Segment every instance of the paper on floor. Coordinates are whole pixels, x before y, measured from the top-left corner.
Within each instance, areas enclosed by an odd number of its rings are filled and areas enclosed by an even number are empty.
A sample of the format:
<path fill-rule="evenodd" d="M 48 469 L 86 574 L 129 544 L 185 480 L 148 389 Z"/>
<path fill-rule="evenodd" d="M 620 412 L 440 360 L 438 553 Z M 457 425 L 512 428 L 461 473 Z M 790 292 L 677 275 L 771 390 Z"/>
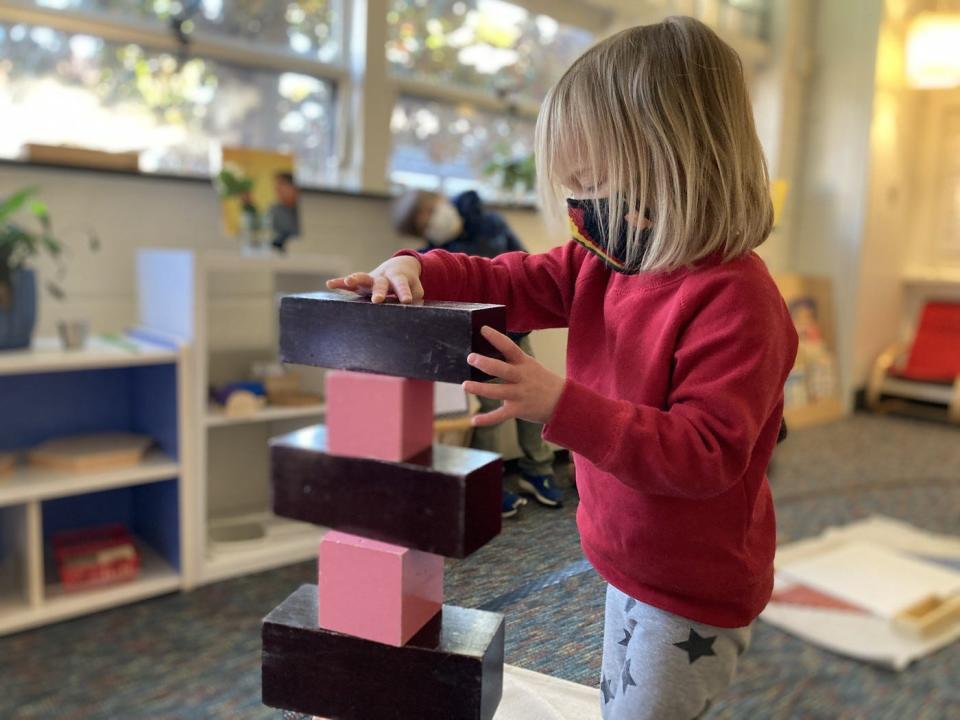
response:
<path fill-rule="evenodd" d="M 946 646 L 960 638 L 960 626 L 956 626 L 949 631 L 922 641 L 904 635 L 895 631 L 887 620 L 873 615 L 802 607 L 796 605 L 780 603 L 770 603 L 761 615 L 761 619 L 787 632 L 833 652 L 859 660 L 897 670 L 902 670 L 915 660 Z"/>
<path fill-rule="evenodd" d="M 783 630 L 829 650 L 857 659 L 898 670 L 906 668 L 911 662 L 951 643 L 960 637 L 960 627 L 954 627 L 924 640 L 915 639 L 897 632 L 888 620 L 874 615 L 853 613 L 841 610 L 801 607 L 794 604 L 771 602 L 760 617 L 765 621 Z M 926 532 L 896 520 L 876 516 L 844 527 L 830 528 L 817 537 L 784 545 L 777 549 L 777 590 L 787 590 L 793 582 L 780 569 L 851 542 L 866 542 L 914 556 L 942 563 L 941 567 L 948 567 L 960 560 L 960 539 Z"/>
<path fill-rule="evenodd" d="M 601 720 L 599 693 L 597 689 L 505 664 L 503 696 L 493 720 Z"/>
<path fill-rule="evenodd" d="M 834 547 L 826 548 L 822 552 L 790 562 L 777 564 L 778 572 L 798 582 L 847 601 L 884 618 L 891 619 L 901 612 L 931 596 L 945 598 L 960 591 L 960 573 L 904 554 L 900 551 L 868 542 L 849 540 Z"/>

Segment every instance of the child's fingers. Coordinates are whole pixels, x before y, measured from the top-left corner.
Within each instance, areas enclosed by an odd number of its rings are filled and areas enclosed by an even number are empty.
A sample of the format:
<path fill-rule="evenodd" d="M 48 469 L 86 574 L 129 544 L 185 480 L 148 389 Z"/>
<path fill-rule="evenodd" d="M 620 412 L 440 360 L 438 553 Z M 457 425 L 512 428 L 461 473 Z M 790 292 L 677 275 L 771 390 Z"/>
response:
<path fill-rule="evenodd" d="M 509 337 L 489 326 L 484 326 L 481 331 L 482 335 L 498 350 L 502 353 L 505 359 L 510 362 L 518 362 L 525 357 L 525 353 Z"/>
<path fill-rule="evenodd" d="M 471 394 L 491 399 L 500 400 L 510 399 L 513 395 L 510 386 L 502 384 L 487 383 L 472 381 L 465 381 L 462 386 L 465 391 Z"/>
<path fill-rule="evenodd" d="M 374 279 L 369 273 L 357 272 L 344 277 L 336 278 L 327 281 L 327 287 L 333 289 L 355 290 L 360 287 L 369 287 L 373 285 Z"/>
<path fill-rule="evenodd" d="M 411 284 L 411 288 L 413 295 L 413 299 L 414 303 L 418 303 L 424 300 L 425 292 L 422 284 L 418 278 L 414 278 Z"/>
<path fill-rule="evenodd" d="M 408 304 L 413 301 L 413 293 L 407 277 L 401 273 L 388 273 L 387 276 L 398 298 L 401 303 Z"/>
<path fill-rule="evenodd" d="M 471 353 L 467 358 L 467 362 L 472 366 L 491 376 L 500 378 L 509 382 L 516 382 L 519 377 L 519 373 L 515 367 L 509 364 L 497 359 L 475 353 Z"/>
<path fill-rule="evenodd" d="M 389 280 L 384 276 L 379 276 L 373 279 L 373 283 L 371 289 L 371 300 L 375 303 L 381 303 L 385 300 L 390 288 Z"/>
<path fill-rule="evenodd" d="M 482 427 L 496 425 L 516 417 L 516 415 L 505 405 L 504 405 L 490 412 L 473 416 L 471 423 L 473 427 Z"/>

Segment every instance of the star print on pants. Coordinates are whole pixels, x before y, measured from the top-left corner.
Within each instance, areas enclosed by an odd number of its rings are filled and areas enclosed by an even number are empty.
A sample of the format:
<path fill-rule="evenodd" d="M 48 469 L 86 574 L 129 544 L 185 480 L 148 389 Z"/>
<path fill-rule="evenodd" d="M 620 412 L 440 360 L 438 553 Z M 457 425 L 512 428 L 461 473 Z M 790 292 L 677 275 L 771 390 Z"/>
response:
<path fill-rule="evenodd" d="M 601 691 L 603 695 L 604 700 L 604 704 L 606 704 L 615 697 L 616 693 L 615 687 L 611 689 L 609 681 L 606 677 L 603 677 L 601 684 Z"/>
<path fill-rule="evenodd" d="M 706 637 L 702 637 L 691 627 L 689 637 L 686 641 L 674 643 L 675 646 L 687 652 L 690 665 L 702 656 L 715 656 L 716 654 L 712 647 L 717 636 Z"/>
<path fill-rule="evenodd" d="M 626 659 L 621 676 L 622 686 L 622 693 L 626 693 L 628 686 L 638 686 L 630 674 L 630 669 L 631 659 Z"/>
<path fill-rule="evenodd" d="M 624 629 L 624 638 L 618 642 L 618 645 L 626 647 L 628 646 L 632 636 L 628 630 Z"/>
<path fill-rule="evenodd" d="M 629 613 L 633 607 L 635 607 L 638 601 L 631 597 L 628 597 L 627 601 L 626 601 L 624 613 Z"/>

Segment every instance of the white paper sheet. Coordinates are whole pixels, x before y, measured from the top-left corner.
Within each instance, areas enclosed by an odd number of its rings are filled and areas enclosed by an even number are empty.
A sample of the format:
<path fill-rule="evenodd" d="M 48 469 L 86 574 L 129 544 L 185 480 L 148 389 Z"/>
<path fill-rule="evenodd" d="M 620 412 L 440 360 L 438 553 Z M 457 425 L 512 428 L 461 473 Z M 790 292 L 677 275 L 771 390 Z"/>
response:
<path fill-rule="evenodd" d="M 926 640 L 920 640 L 898 633 L 889 621 L 876 616 L 771 602 L 761 615 L 761 619 L 787 632 L 833 652 L 874 664 L 900 671 L 906 668 L 910 663 L 951 643 L 960 638 L 960 625 Z"/>
<path fill-rule="evenodd" d="M 771 602 L 760 616 L 762 620 L 814 644 L 846 656 L 901 671 L 912 662 L 953 642 L 960 639 L 960 626 L 953 627 L 923 641 L 898 633 L 888 620 L 876 616 Z M 780 571 L 787 565 L 851 541 L 865 541 L 915 556 L 927 556 L 949 561 L 960 559 L 960 538 L 929 533 L 889 518 L 875 516 L 849 525 L 828 529 L 821 536 L 779 546 L 776 561 L 777 570 L 776 587 L 782 589 L 790 584 Z"/>
<path fill-rule="evenodd" d="M 449 415 L 466 414 L 469 408 L 467 396 L 463 389 L 459 384 L 453 383 L 435 382 L 434 389 L 435 415 L 440 416 Z"/>
<path fill-rule="evenodd" d="M 601 720 L 600 708 L 599 690 L 513 666 L 505 665 L 503 697 L 493 720 Z"/>
<path fill-rule="evenodd" d="M 884 618 L 890 619 L 909 607 L 931 596 L 945 598 L 960 591 L 960 573 L 948 569 L 869 542 L 847 541 L 819 553 L 780 566 L 780 573 L 799 582 L 864 608 Z"/>

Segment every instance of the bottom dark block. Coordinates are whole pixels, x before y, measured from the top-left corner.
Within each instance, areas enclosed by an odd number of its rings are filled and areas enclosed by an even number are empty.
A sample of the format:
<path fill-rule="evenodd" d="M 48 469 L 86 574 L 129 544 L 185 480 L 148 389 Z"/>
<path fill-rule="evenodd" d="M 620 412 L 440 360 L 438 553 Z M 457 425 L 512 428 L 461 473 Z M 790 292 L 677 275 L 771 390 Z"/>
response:
<path fill-rule="evenodd" d="M 337 720 L 491 720 L 501 699 L 504 650 L 504 622 L 501 614 L 444 605 L 442 612 L 404 647 L 394 647 L 321 629 L 317 621 L 317 586 L 303 585 L 263 620 L 262 699 L 266 706 Z"/>

